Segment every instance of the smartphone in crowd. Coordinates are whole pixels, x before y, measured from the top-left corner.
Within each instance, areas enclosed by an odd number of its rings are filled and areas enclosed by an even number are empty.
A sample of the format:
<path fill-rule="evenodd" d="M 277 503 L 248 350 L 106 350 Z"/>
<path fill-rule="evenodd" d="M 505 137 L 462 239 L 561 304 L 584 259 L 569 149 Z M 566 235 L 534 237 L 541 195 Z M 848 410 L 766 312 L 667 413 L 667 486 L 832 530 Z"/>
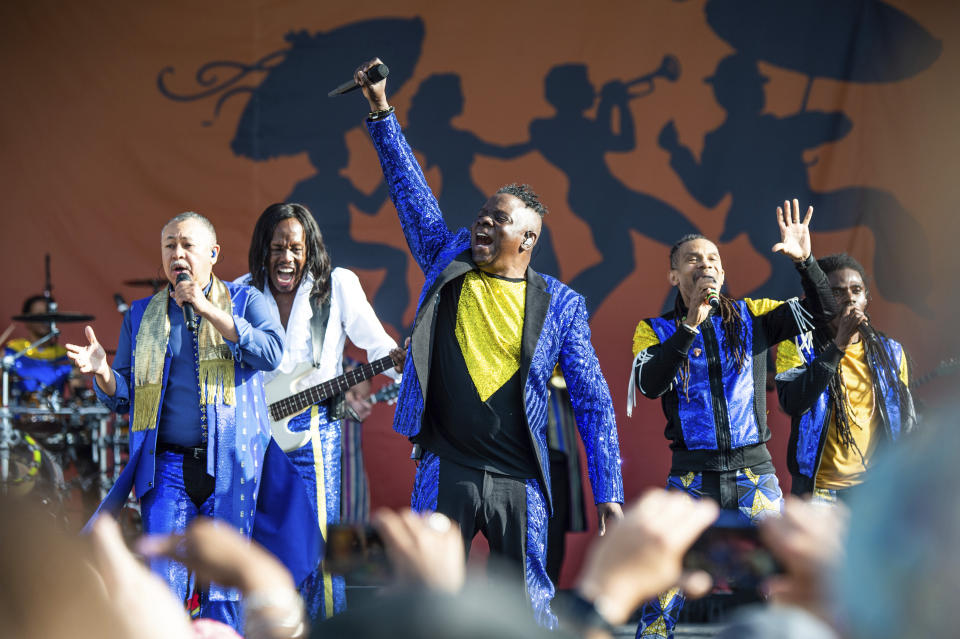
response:
<path fill-rule="evenodd" d="M 685 555 L 682 565 L 686 571 L 703 570 L 710 574 L 714 581 L 714 591 L 758 591 L 763 582 L 769 577 L 783 572 L 782 567 L 761 540 L 756 526 L 744 521 L 739 513 L 731 511 L 722 511 L 718 520 L 702 534 Z"/>
<path fill-rule="evenodd" d="M 342 523 L 328 525 L 324 561 L 324 571 L 332 574 L 343 575 L 352 585 L 378 585 L 389 581 L 392 571 L 382 540 L 376 529 L 369 525 Z"/>

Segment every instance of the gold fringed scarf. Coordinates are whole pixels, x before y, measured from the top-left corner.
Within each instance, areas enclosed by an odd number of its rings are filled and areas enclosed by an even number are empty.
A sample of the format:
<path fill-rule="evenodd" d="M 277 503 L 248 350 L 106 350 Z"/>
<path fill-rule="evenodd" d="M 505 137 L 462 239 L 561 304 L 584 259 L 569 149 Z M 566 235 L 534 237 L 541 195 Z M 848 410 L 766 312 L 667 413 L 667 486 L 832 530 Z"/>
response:
<path fill-rule="evenodd" d="M 167 312 L 169 295 L 168 289 L 164 288 L 152 297 L 146 308 L 137 333 L 134 376 L 134 412 L 132 426 L 132 431 L 142 431 L 155 428 L 157 424 L 165 356 L 169 337 L 170 323 Z M 227 405 L 235 405 L 235 386 L 233 357 L 222 336 L 208 321 L 200 319 L 198 340 L 200 397 L 201 409 L 211 402 L 219 401 Z M 232 315 L 232 303 L 229 290 L 219 279 L 212 275 L 212 284 L 207 297 L 216 307 Z"/>

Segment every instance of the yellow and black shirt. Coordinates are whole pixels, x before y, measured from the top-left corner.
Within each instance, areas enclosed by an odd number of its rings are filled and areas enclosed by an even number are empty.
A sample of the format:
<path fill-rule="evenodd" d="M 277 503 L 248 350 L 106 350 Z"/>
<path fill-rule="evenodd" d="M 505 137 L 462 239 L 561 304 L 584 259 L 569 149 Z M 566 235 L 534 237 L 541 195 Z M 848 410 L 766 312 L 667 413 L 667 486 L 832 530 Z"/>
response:
<path fill-rule="evenodd" d="M 509 279 L 474 270 L 448 283 L 441 291 L 438 306 L 430 379 L 427 394 L 423 428 L 414 440 L 432 453 L 462 465 L 520 478 L 535 478 L 538 474 L 529 431 L 526 423 L 520 373 L 520 360 L 526 286 L 525 279 Z"/>

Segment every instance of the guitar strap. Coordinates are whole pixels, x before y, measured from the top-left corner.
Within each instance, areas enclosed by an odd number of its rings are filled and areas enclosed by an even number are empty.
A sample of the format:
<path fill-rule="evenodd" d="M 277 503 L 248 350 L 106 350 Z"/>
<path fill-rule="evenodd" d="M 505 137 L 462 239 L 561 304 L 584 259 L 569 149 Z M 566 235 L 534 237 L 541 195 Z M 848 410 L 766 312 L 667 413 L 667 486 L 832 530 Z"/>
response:
<path fill-rule="evenodd" d="M 320 369 L 321 363 L 321 356 L 325 335 L 326 327 L 329 319 L 330 311 L 330 296 L 318 306 L 313 302 L 313 314 L 311 320 L 311 337 L 313 366 Z"/>
<path fill-rule="evenodd" d="M 321 364 L 321 357 L 325 334 L 330 314 L 330 296 L 318 306 L 313 299 L 313 314 L 311 320 L 312 361 L 315 368 L 319 368 Z M 345 411 L 345 395 L 341 393 L 332 397 L 327 400 L 327 420 L 332 421 L 342 419 Z"/>

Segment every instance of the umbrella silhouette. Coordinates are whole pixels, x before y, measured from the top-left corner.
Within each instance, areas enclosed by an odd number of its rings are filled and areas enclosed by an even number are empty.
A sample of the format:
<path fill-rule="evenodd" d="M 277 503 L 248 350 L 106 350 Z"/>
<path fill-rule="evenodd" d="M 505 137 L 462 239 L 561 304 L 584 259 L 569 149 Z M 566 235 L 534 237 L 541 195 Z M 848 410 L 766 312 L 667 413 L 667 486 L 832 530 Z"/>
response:
<path fill-rule="evenodd" d="M 391 92 L 395 93 L 411 76 L 419 58 L 425 28 L 421 19 L 383 18 L 362 21 L 312 35 L 304 31 L 289 34 L 286 39 L 292 45 L 286 52 L 282 62 L 272 67 L 260 85 L 253 90 L 242 114 L 231 147 L 235 154 L 257 160 L 315 150 L 329 137 L 342 137 L 346 131 L 358 125 L 363 118 L 363 101 L 352 95 L 329 99 L 327 92 L 350 77 L 359 64 L 377 55 L 389 64 Z"/>
<path fill-rule="evenodd" d="M 898 81 L 914 76 L 930 66 L 941 55 L 942 43 L 917 22 L 899 10 L 878 0 L 709 0 L 705 8 L 707 21 L 711 28 L 742 55 L 806 74 L 809 80 L 803 103 L 805 109 L 811 82 L 817 77 L 864 83 L 881 83 Z"/>

